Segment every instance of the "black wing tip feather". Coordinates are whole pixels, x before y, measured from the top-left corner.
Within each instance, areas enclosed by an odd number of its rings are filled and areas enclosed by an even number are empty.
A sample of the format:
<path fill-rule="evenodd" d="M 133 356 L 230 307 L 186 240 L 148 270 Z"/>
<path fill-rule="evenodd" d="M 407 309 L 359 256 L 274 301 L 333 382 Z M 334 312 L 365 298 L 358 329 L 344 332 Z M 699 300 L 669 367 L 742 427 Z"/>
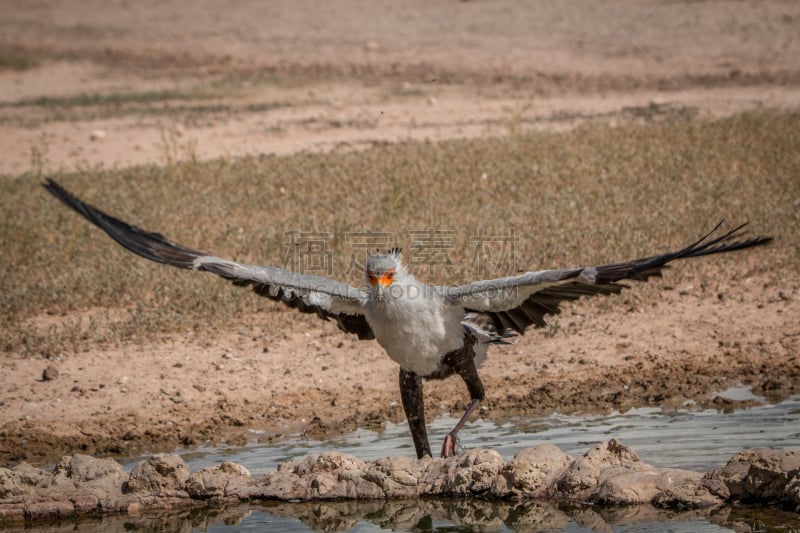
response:
<path fill-rule="evenodd" d="M 723 219 L 698 240 L 679 250 L 659 255 L 627 262 L 604 265 L 597 267 L 596 283 L 612 283 L 624 279 L 644 281 L 653 276 L 661 276 L 663 268 L 668 268 L 668 263 L 678 259 L 682 259 L 735 251 L 768 244 L 774 239 L 770 236 L 763 236 L 746 238 L 745 228 L 750 224 L 745 222 L 718 236 L 712 237 L 724 224 Z"/>
<path fill-rule="evenodd" d="M 49 192 L 63 203 L 67 205 L 85 217 L 91 220 L 90 212 L 86 209 L 88 206 L 71 193 L 56 181 L 49 177 L 47 177 L 45 182 L 41 185 Z"/>
<path fill-rule="evenodd" d="M 203 252 L 175 244 L 159 233 L 148 231 L 129 224 L 108 214 L 101 210 L 79 199 L 54 180 L 48 177 L 41 185 L 58 199 L 104 231 L 119 244 L 136 254 L 153 261 L 181 268 L 194 269 L 194 259 L 208 255 Z"/>
<path fill-rule="evenodd" d="M 126 223 L 82 201 L 54 180 L 48 177 L 41 185 L 50 193 L 104 231 L 113 239 L 131 252 L 153 261 L 183 268 L 207 271 L 227 279 L 239 286 L 251 286 L 255 293 L 283 303 L 304 313 L 313 313 L 326 320 L 335 318 L 338 326 L 342 331 L 355 334 L 361 339 L 373 339 L 374 335 L 369 325 L 362 316 L 335 314 L 313 305 L 308 304 L 292 290 L 278 286 L 276 291 L 271 285 L 253 280 L 237 278 L 232 263 L 210 259 L 196 264 L 195 259 L 208 256 L 208 254 L 173 243 L 160 234 L 144 230 Z"/>
<path fill-rule="evenodd" d="M 774 239 L 770 236 L 764 236 L 745 238 L 747 234 L 745 229 L 749 224 L 749 222 L 745 222 L 721 235 L 710 240 L 708 240 L 724 223 L 723 219 L 708 233 L 695 243 L 684 249 L 687 253 L 686 257 L 694 257 L 742 249 L 767 244 Z M 741 240 L 733 240 L 737 238 Z"/>
<path fill-rule="evenodd" d="M 626 279 L 637 281 L 646 281 L 649 277 L 662 277 L 662 272 L 672 260 L 729 252 L 767 244 L 774 239 L 768 236 L 746 238 L 745 230 L 749 223 L 742 224 L 720 235 L 714 237 L 725 221 L 721 221 L 713 229 L 691 244 L 676 251 L 641 259 L 595 267 L 596 273 L 592 282 L 587 283 L 577 280 L 584 269 L 579 269 L 562 279 L 576 278 L 571 283 L 537 291 L 527 300 L 515 309 L 485 312 L 492 320 L 496 328 L 500 331 L 514 330 L 522 334 L 527 326 L 546 327 L 545 316 L 559 314 L 561 301 L 575 300 L 583 296 L 618 293 L 629 286 L 619 282 Z"/>
<path fill-rule="evenodd" d="M 767 244 L 774 239 L 770 236 L 747 237 L 746 229 L 750 222 L 745 222 L 724 233 L 713 238 L 711 238 L 719 229 L 726 222 L 722 219 L 714 228 L 695 242 L 672 254 L 666 254 L 660 257 L 670 257 L 669 260 L 681 258 L 696 257 L 706 255 L 744 249 Z"/>

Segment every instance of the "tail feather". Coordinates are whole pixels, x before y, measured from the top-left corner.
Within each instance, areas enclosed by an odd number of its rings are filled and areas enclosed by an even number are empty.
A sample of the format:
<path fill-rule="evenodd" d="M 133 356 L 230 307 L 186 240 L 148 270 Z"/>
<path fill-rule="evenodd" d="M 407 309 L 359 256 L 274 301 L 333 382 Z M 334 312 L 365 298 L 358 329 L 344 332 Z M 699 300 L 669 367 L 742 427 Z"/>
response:
<path fill-rule="evenodd" d="M 506 329 L 502 331 L 496 326 L 491 318 L 483 313 L 469 312 L 464 317 L 461 322 L 465 332 L 466 333 L 476 339 L 479 344 L 510 344 L 506 339 L 514 337 L 518 335 L 510 329 Z"/>

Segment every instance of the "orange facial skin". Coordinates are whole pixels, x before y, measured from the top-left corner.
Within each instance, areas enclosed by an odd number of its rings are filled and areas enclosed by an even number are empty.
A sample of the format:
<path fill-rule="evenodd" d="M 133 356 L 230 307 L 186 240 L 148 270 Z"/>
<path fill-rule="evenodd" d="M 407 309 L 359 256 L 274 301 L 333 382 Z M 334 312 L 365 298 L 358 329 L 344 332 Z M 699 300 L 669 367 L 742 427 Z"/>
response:
<path fill-rule="evenodd" d="M 396 270 L 392 269 L 380 275 L 372 274 L 374 273 L 367 273 L 370 285 L 373 286 L 379 284 L 384 288 L 390 285 L 394 282 L 395 275 L 395 271 Z"/>

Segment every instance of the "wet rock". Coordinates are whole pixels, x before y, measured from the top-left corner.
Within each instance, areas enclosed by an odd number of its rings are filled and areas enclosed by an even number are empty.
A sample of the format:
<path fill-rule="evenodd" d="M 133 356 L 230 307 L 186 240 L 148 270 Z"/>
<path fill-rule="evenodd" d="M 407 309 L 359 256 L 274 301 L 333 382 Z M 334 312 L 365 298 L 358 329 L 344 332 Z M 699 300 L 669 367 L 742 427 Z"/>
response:
<path fill-rule="evenodd" d="M 299 476 L 305 476 L 314 474 L 329 473 L 334 473 L 346 470 L 364 470 L 367 466 L 365 462 L 349 454 L 333 452 L 326 452 L 315 454 L 301 461 L 285 463 L 278 467 L 278 471 L 285 470 L 290 470 L 295 474 Z"/>
<path fill-rule="evenodd" d="M 504 468 L 503 475 L 507 483 L 506 485 L 512 496 L 519 498 L 543 496 L 548 488 L 552 485 L 556 478 L 573 462 L 573 458 L 562 451 L 556 446 L 550 444 L 546 444 L 521 450 L 510 463 Z M 503 497 L 502 491 L 496 485 L 495 492 L 498 497 Z"/>
<path fill-rule="evenodd" d="M 644 464 L 632 450 L 614 439 L 610 441 L 597 444 L 574 462 L 567 468 L 554 485 L 549 495 L 558 499 L 579 499 L 588 497 L 599 484 L 601 475 L 604 471 L 614 468 L 616 473 L 640 471 Z"/>
<path fill-rule="evenodd" d="M 125 498 L 122 492 L 122 485 L 129 477 L 119 464 L 112 460 L 96 458 L 84 455 L 62 457 L 51 473 L 40 470 L 23 463 L 10 470 L 0 468 L 0 518 L 24 517 L 29 520 L 53 519 L 97 512 L 116 512 L 123 508 Z"/>
<path fill-rule="evenodd" d="M 64 501 L 52 500 L 50 501 L 37 501 L 26 504 L 24 508 L 24 516 L 30 520 L 39 521 L 67 518 L 73 516 L 75 513 L 73 504 L 69 501 Z"/>
<path fill-rule="evenodd" d="M 0 500 L 23 496 L 48 487 L 51 485 L 51 475 L 24 462 L 10 469 L 6 468 L 0 468 Z"/>
<path fill-rule="evenodd" d="M 128 476 L 120 464 L 111 459 L 100 459 L 81 454 L 62 457 L 55 467 L 53 472 L 55 484 L 70 483 L 76 486 L 96 485 L 101 483 L 119 489 Z"/>
<path fill-rule="evenodd" d="M 402 499 L 415 498 L 419 496 L 419 481 L 423 473 L 422 463 L 409 457 L 389 457 L 377 460 L 365 473 L 365 478 L 379 485 L 387 498 L 396 499 Z"/>
<path fill-rule="evenodd" d="M 460 455 L 444 459 L 431 461 L 422 475 L 420 494 L 432 496 L 455 497 L 488 495 L 504 468 L 504 462 L 500 454 L 493 450 L 474 449 Z"/>
<path fill-rule="evenodd" d="M 190 475 L 186 483 L 185 488 L 191 498 L 206 499 L 228 497 L 239 498 L 239 488 L 246 486 L 251 479 L 249 471 L 242 466 L 232 462 L 224 462 L 219 465 L 202 469 Z"/>
<path fill-rule="evenodd" d="M 642 471 L 631 472 L 625 471 L 620 472 L 617 468 L 608 469 L 602 474 L 597 488 L 592 493 L 588 499 L 589 502 L 607 505 L 625 505 L 645 503 L 652 503 L 657 496 L 678 486 L 685 486 L 687 491 L 691 491 L 697 480 L 701 478 L 702 474 L 694 472 L 672 469 L 657 469 L 650 467 Z"/>
<path fill-rule="evenodd" d="M 180 456 L 174 455 L 158 454 L 136 464 L 125 486 L 126 492 L 137 494 L 145 494 L 157 497 L 176 497 L 181 498 L 188 497 L 188 493 L 184 489 L 189 477 L 189 468 Z"/>
<path fill-rule="evenodd" d="M 120 509 L 124 504 L 123 488 L 128 479 L 127 473 L 117 462 L 111 459 L 100 459 L 85 455 L 78 455 L 62 457 L 53 470 L 52 485 L 71 501 L 76 514 L 85 514 L 100 509 Z"/>
<path fill-rule="evenodd" d="M 720 482 L 725 487 L 718 489 L 717 494 L 725 499 L 747 503 L 765 503 L 771 505 L 778 505 L 796 511 L 800 511 L 800 452 L 792 451 L 779 451 L 763 448 L 758 448 L 740 452 L 730 459 L 726 465 L 711 471 L 704 476 L 706 480 Z"/>
<path fill-rule="evenodd" d="M 32 492 L 32 488 L 21 481 L 18 475 L 8 468 L 0 468 L 0 499 L 5 499 L 13 497 L 23 496 Z"/>
<path fill-rule="evenodd" d="M 669 487 L 665 488 L 653 497 L 652 502 L 656 507 L 667 509 L 685 510 L 690 509 L 702 509 L 716 507 L 724 503 L 724 499 L 717 494 L 718 488 L 713 484 L 706 483 L 706 480 L 688 479 Z"/>
<path fill-rule="evenodd" d="M 563 473 L 555 483 L 548 495 L 558 500 L 596 503 L 606 505 L 626 505 L 644 503 L 651 503 L 658 494 L 683 483 L 696 482 L 703 476 L 699 473 L 675 469 L 659 469 L 642 462 L 633 450 L 613 438 L 608 442 L 597 444 L 565 469 Z"/>
<path fill-rule="evenodd" d="M 250 494 L 275 499 L 285 500 L 298 499 L 358 499 L 385 498 L 384 493 L 374 479 L 365 476 L 367 464 L 352 455 L 332 452 L 313 455 L 301 461 L 291 462 L 280 465 L 277 471 L 263 477 L 261 490 Z"/>
<path fill-rule="evenodd" d="M 550 444 L 526 449 L 506 464 L 495 451 L 477 449 L 446 459 L 392 457 L 366 462 L 347 454 L 329 452 L 286 463 L 259 479 L 253 479 L 245 468 L 230 461 L 192 473 L 178 455 L 157 455 L 137 464 L 129 476 L 116 461 L 81 455 L 63 457 L 50 473 L 23 463 L 11 469 L 0 467 L 0 526 L 7 520 L 33 520 L 116 512 L 132 514 L 228 504 L 237 500 L 331 501 L 324 509 L 333 521 L 351 522 L 343 500 L 398 501 L 397 505 L 381 506 L 394 523 L 415 524 L 419 517 L 419 504 L 409 505 L 402 502 L 429 497 L 450 498 L 513 499 L 519 501 L 512 516 L 489 502 L 478 511 L 459 508 L 454 502 L 435 512 L 458 514 L 460 523 L 473 523 L 468 513 L 476 511 L 475 524 L 498 524 L 514 522 L 524 529 L 569 522 L 557 508 L 531 500 L 595 504 L 572 519 L 588 525 L 629 520 L 667 508 L 699 513 L 728 501 L 779 505 L 792 510 L 800 509 L 800 453 L 759 449 L 739 453 L 724 466 L 706 474 L 673 469 L 661 469 L 643 463 L 631 449 L 616 440 L 598 444 L 576 460 Z"/>

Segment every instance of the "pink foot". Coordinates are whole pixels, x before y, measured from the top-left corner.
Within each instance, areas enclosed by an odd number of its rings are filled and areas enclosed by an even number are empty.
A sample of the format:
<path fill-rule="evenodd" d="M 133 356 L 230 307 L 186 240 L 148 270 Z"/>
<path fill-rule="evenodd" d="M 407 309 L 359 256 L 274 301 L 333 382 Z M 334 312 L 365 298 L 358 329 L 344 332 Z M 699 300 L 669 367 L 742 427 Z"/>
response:
<path fill-rule="evenodd" d="M 445 458 L 453 456 L 457 454 L 460 448 L 459 444 L 454 436 L 450 434 L 447 434 L 444 440 L 442 447 L 441 456 Z"/>

